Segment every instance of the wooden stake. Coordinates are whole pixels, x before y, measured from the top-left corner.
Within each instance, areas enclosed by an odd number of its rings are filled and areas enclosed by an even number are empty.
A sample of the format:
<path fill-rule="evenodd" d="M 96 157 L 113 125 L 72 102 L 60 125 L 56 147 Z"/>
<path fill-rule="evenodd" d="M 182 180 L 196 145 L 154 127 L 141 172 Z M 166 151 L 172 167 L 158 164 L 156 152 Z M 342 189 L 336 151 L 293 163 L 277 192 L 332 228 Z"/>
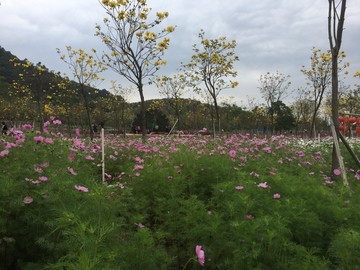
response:
<path fill-rule="evenodd" d="M 333 138 L 333 142 L 335 147 L 336 156 L 337 156 L 341 171 L 344 186 L 349 187 L 349 185 L 346 174 L 345 167 L 342 156 L 341 155 L 338 139 L 337 134 L 332 120 L 330 117 L 330 126 Z"/>

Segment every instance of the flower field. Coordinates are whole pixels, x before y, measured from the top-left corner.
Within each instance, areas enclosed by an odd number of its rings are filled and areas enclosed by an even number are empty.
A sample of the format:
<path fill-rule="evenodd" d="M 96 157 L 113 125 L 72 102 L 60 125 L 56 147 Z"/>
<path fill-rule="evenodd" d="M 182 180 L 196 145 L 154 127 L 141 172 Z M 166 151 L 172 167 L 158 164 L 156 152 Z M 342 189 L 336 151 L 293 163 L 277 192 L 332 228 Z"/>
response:
<path fill-rule="evenodd" d="M 0 269 L 231 269 L 360 269 L 360 203 L 359 186 L 360 172 L 344 150 L 343 151 L 350 187 L 344 187 L 341 180 L 332 181 L 330 177 L 332 143 L 330 139 L 307 141 L 279 136 L 263 139 L 247 134 L 233 134 L 214 139 L 209 136 L 148 136 L 145 142 L 138 138 L 107 135 L 105 142 L 105 185 L 102 181 L 101 142 L 99 138 L 92 142 L 82 137 L 78 129 L 72 138 L 65 138 L 57 129 L 62 122 L 53 119 L 42 134 L 34 131 L 31 125 L 24 125 L 22 129 L 11 130 L 0 140 Z M 360 149 L 356 139 L 350 142 L 356 153 Z M 334 174 L 342 174 L 339 169 Z"/>

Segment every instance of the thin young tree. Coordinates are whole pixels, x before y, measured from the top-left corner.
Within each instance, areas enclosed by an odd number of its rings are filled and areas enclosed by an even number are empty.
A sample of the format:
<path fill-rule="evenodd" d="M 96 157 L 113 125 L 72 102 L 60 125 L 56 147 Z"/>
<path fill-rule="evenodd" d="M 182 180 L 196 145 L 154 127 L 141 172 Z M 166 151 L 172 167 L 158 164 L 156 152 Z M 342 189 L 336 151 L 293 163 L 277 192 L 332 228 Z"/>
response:
<path fill-rule="evenodd" d="M 329 5 L 328 12 L 328 35 L 330 50 L 332 57 L 332 104 L 332 121 L 333 121 L 336 133 L 336 138 L 333 139 L 339 142 L 339 125 L 340 127 L 339 118 L 339 93 L 338 64 L 338 58 L 342 42 L 342 37 L 343 33 L 345 16 L 346 6 L 346 0 L 328 0 Z M 340 164 L 339 159 L 339 155 L 336 150 L 336 142 L 334 142 L 332 156 L 332 178 L 335 179 L 336 175 L 334 174 L 334 170 L 339 168 Z"/>
<path fill-rule="evenodd" d="M 142 136 L 146 137 L 146 128 L 144 88 L 145 79 L 150 79 L 159 70 L 161 66 L 165 65 L 166 61 L 162 59 L 165 52 L 169 47 L 170 39 L 166 36 L 175 30 L 175 26 L 169 26 L 155 33 L 156 28 L 164 19 L 168 17 L 168 12 L 157 12 L 153 19 L 150 19 L 151 15 L 151 9 L 147 5 L 146 0 L 126 0 L 122 1 L 108 0 L 102 0 L 100 3 L 105 10 L 108 17 L 104 18 L 104 31 L 100 25 L 96 25 L 96 35 L 99 36 L 108 48 L 110 52 L 102 56 L 103 63 L 122 76 L 137 87 L 141 99 Z"/>
<path fill-rule="evenodd" d="M 187 90 L 186 86 L 187 86 L 185 75 L 184 73 L 179 73 L 172 76 L 167 76 L 157 77 L 155 81 L 156 85 L 158 86 L 160 95 L 164 96 L 167 100 L 167 104 L 170 108 L 170 110 L 175 118 L 178 122 L 178 127 L 181 131 L 182 127 L 182 120 L 181 116 L 182 110 L 184 106 L 185 101 L 184 101 L 183 97 Z"/>
<path fill-rule="evenodd" d="M 86 52 L 83 49 L 73 50 L 71 46 L 66 46 L 66 54 L 62 54 L 60 49 L 57 49 L 57 53 L 60 55 L 60 59 L 66 63 L 71 71 L 74 79 L 77 83 L 78 89 L 83 99 L 84 104 L 86 112 L 87 120 L 91 141 L 94 136 L 94 131 L 92 127 L 91 111 L 90 106 L 89 98 L 88 89 L 92 87 L 96 87 L 100 81 L 104 80 L 99 77 L 99 72 L 100 73 L 106 70 L 106 67 L 102 65 L 102 63 L 95 59 L 94 55 Z M 96 53 L 94 49 L 92 49 L 92 53 Z"/>
<path fill-rule="evenodd" d="M 220 125 L 220 118 L 218 102 L 218 95 L 225 89 L 234 88 L 240 84 L 236 81 L 229 79 L 237 77 L 237 72 L 234 67 L 234 63 L 240 59 L 236 54 L 235 49 L 237 44 L 236 40 L 227 41 L 226 37 L 221 37 L 214 39 L 207 39 L 205 36 L 205 31 L 201 29 L 199 33 L 200 45 L 194 44 L 193 49 L 194 53 L 191 58 L 190 62 L 182 65 L 184 70 L 188 71 L 190 81 L 193 85 L 195 91 L 198 92 L 202 91 L 204 85 L 205 87 L 205 91 L 209 94 L 212 99 L 212 104 L 214 107 L 216 124 L 213 123 L 214 129 L 214 136 L 217 129 L 220 133 L 221 128 Z"/>
<path fill-rule="evenodd" d="M 265 75 L 261 75 L 259 80 L 260 84 L 259 88 L 262 95 L 266 102 L 269 114 L 270 120 L 270 124 L 272 128 L 271 132 L 275 132 L 275 122 L 273 106 L 276 102 L 280 101 L 288 95 L 288 90 L 291 84 L 290 79 L 290 75 L 285 75 L 277 71 L 274 73 L 267 72 Z"/>
<path fill-rule="evenodd" d="M 323 52 L 319 49 L 313 48 L 311 58 L 310 68 L 308 69 L 303 66 L 301 70 L 305 77 L 309 82 L 312 88 L 310 95 L 312 96 L 313 104 L 313 113 L 310 128 L 310 136 L 314 138 L 316 137 L 316 131 L 315 126 L 316 118 L 321 107 L 322 102 L 326 91 L 331 84 L 332 72 L 332 56 L 330 51 Z M 339 60 L 338 67 L 339 72 L 345 69 L 349 64 L 343 61 L 346 56 L 345 51 L 341 51 L 338 57 Z"/>
<path fill-rule="evenodd" d="M 133 92 L 133 89 L 131 88 L 124 87 L 120 84 L 115 81 L 111 81 L 111 88 L 114 95 L 112 98 L 112 110 L 114 111 L 115 115 L 115 120 L 116 126 L 120 129 L 123 134 L 124 138 L 126 135 L 126 127 L 129 126 L 131 121 L 128 119 L 133 118 L 133 112 L 130 107 L 129 100 Z"/>

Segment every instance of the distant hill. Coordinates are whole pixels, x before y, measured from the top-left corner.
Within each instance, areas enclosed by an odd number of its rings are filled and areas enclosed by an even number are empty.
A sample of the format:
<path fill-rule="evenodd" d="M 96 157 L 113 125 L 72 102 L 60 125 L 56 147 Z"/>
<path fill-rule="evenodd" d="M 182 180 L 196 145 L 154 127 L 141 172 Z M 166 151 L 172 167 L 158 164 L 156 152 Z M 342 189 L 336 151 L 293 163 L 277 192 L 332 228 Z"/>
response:
<path fill-rule="evenodd" d="M 13 81 L 18 79 L 18 74 L 20 73 L 20 69 L 15 67 L 11 64 L 9 60 L 14 59 L 14 58 L 21 62 L 25 62 L 27 59 L 20 60 L 17 56 L 13 55 L 10 51 L 5 50 L 4 48 L 0 46 L 0 95 L 4 96 L 8 96 L 9 87 Z M 89 96 L 93 99 L 112 96 L 110 92 L 104 89 L 89 88 Z M 77 83 L 73 82 L 76 87 Z"/>

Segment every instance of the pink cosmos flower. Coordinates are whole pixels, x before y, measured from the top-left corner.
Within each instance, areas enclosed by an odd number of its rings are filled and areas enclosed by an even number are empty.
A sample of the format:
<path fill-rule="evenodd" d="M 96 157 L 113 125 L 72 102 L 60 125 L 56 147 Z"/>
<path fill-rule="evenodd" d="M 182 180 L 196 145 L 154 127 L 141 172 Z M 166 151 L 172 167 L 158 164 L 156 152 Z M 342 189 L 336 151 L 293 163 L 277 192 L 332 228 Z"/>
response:
<path fill-rule="evenodd" d="M 360 176 L 359 172 L 356 172 L 355 177 L 355 179 L 360 180 Z"/>
<path fill-rule="evenodd" d="M 62 124 L 61 120 L 55 120 L 54 119 L 53 124 L 57 125 L 61 125 Z"/>
<path fill-rule="evenodd" d="M 25 196 L 27 197 L 24 197 L 23 202 L 25 204 L 31 204 L 33 202 L 33 198 L 29 196 Z"/>
<path fill-rule="evenodd" d="M 35 142 L 38 143 L 42 143 L 44 141 L 44 137 L 40 136 L 35 136 L 34 139 Z"/>
<path fill-rule="evenodd" d="M 31 124 L 25 124 L 21 126 L 23 127 L 21 128 L 31 130 L 33 128 Z"/>
<path fill-rule="evenodd" d="M 14 143 L 10 142 L 6 142 L 5 144 L 5 148 L 10 149 L 8 148 L 12 148 L 18 146 Z"/>
<path fill-rule="evenodd" d="M 268 188 L 269 187 L 267 183 L 268 182 L 262 182 L 264 183 L 260 183 L 256 186 L 263 188 Z"/>
<path fill-rule="evenodd" d="M 265 153 L 271 153 L 271 147 L 267 147 L 269 146 L 265 147 L 262 149 Z"/>
<path fill-rule="evenodd" d="M 40 167 L 45 168 L 49 166 L 49 162 L 44 162 L 40 164 L 37 165 Z"/>
<path fill-rule="evenodd" d="M 339 169 L 334 169 L 333 171 L 334 175 L 338 176 L 341 175 L 341 170 Z"/>
<path fill-rule="evenodd" d="M 144 168 L 143 165 L 137 164 L 135 164 L 133 170 L 135 171 L 136 170 L 140 170 Z"/>
<path fill-rule="evenodd" d="M 281 195 L 277 193 L 273 195 L 273 198 L 276 199 L 280 199 Z"/>
<path fill-rule="evenodd" d="M 68 172 L 73 175 L 77 175 L 77 174 L 74 170 L 73 168 L 69 167 L 67 167 Z"/>
<path fill-rule="evenodd" d="M 81 129 L 77 128 L 75 130 L 75 136 L 80 136 L 80 130 Z"/>
<path fill-rule="evenodd" d="M 78 190 L 78 191 L 87 192 L 89 191 L 87 187 L 79 185 L 75 185 L 74 188 Z"/>
<path fill-rule="evenodd" d="M 45 138 L 44 141 L 46 144 L 54 144 L 54 142 L 52 138 Z"/>
<path fill-rule="evenodd" d="M 8 155 L 9 154 L 9 150 L 7 149 L 5 149 L 0 152 L 0 157 L 4 157 Z"/>
<path fill-rule="evenodd" d="M 74 159 L 75 155 L 74 151 L 73 153 L 72 151 L 68 156 L 68 160 L 71 161 Z"/>
<path fill-rule="evenodd" d="M 90 160 L 93 161 L 95 159 L 91 156 L 86 156 L 85 158 L 86 160 Z"/>
<path fill-rule="evenodd" d="M 298 157 L 304 157 L 305 155 L 306 154 L 302 151 L 297 151 L 296 154 Z"/>
<path fill-rule="evenodd" d="M 48 181 L 48 178 L 45 176 L 40 176 L 39 179 L 40 181 L 44 182 Z"/>
<path fill-rule="evenodd" d="M 250 220 L 254 219 L 254 216 L 250 213 L 249 212 L 246 216 L 246 218 Z"/>
<path fill-rule="evenodd" d="M 236 154 L 236 151 L 235 150 L 231 150 L 229 151 L 229 155 L 231 158 L 235 158 Z"/>
<path fill-rule="evenodd" d="M 45 123 L 44 121 L 43 127 L 46 128 L 51 124 L 49 123 L 51 122 L 47 121 Z"/>
<path fill-rule="evenodd" d="M 205 254 L 203 250 L 202 251 L 202 246 L 200 245 L 196 245 L 195 252 L 197 256 L 199 264 L 202 266 L 204 266 L 205 260 Z"/>
<path fill-rule="evenodd" d="M 136 158 L 135 156 L 135 161 L 138 163 L 144 163 L 144 160 L 137 156 Z"/>
<path fill-rule="evenodd" d="M 237 190 L 242 190 L 245 188 L 243 186 L 239 185 L 234 188 Z"/>

